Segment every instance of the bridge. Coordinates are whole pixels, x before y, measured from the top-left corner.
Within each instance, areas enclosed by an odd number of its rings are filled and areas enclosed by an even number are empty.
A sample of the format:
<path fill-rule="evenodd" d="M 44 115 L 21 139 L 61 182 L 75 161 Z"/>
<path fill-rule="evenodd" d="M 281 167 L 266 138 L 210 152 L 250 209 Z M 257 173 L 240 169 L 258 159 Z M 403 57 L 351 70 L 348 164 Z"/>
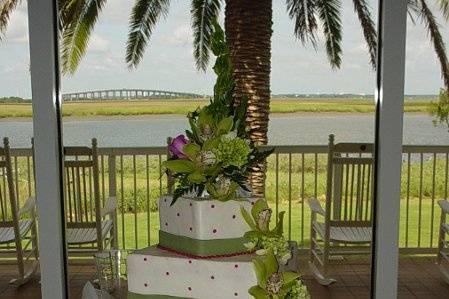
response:
<path fill-rule="evenodd" d="M 109 90 L 102 90 L 67 93 L 62 95 L 63 101 L 80 101 L 103 100 L 116 100 L 159 99 L 193 98 L 201 98 L 205 97 L 204 95 L 189 93 L 168 91 L 158 90 L 134 89 L 111 89 Z"/>

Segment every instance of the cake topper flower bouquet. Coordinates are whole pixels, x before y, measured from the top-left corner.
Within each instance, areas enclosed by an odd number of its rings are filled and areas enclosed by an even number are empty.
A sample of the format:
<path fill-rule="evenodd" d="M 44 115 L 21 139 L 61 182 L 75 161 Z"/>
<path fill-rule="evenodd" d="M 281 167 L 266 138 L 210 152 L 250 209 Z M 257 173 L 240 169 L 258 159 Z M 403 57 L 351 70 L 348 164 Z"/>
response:
<path fill-rule="evenodd" d="M 174 138 L 169 146 L 171 156 L 164 164 L 168 172 L 175 180 L 175 187 L 172 204 L 184 194 L 189 193 L 199 197 L 207 193 L 211 198 L 223 201 L 231 200 L 237 197 L 240 189 L 250 193 L 247 183 L 251 168 L 258 163 L 263 161 L 273 150 L 266 150 L 262 151 L 249 139 L 245 121 L 247 108 L 247 102 L 237 103 L 233 97 L 234 89 L 234 84 L 228 48 L 225 41 L 224 32 L 216 22 L 210 48 L 217 59 L 213 68 L 217 76 L 213 97 L 208 105 L 191 112 L 187 116 L 190 128 L 185 135 L 180 135 Z"/>

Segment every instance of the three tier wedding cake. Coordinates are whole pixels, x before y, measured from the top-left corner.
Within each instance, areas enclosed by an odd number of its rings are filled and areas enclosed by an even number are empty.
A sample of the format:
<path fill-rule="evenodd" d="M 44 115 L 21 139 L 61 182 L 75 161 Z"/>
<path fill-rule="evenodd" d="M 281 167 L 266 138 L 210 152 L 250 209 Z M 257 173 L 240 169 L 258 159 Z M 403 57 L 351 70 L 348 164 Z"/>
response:
<path fill-rule="evenodd" d="M 162 196 L 158 204 L 160 221 L 159 244 L 128 255 L 128 282 L 129 298 L 164 299 L 186 298 L 205 299 L 228 299 L 232 298 L 281 299 L 308 298 L 307 292 L 296 273 L 284 271 L 284 266 L 292 257 L 289 246 L 282 235 L 283 229 L 282 225 L 283 213 L 279 214 L 275 227 L 270 229 L 271 210 L 263 199 L 252 197 L 248 182 L 252 168 L 265 160 L 272 150 L 261 150 L 250 140 L 245 120 L 247 107 L 245 102 L 235 103 L 234 98 L 234 84 L 231 65 L 223 31 L 215 24 L 211 45 L 211 50 L 217 58 L 213 69 L 218 77 L 210 104 L 188 114 L 190 128 L 185 135 L 179 135 L 170 142 L 168 159 L 164 164 L 172 184 L 168 188 L 170 195 Z"/>

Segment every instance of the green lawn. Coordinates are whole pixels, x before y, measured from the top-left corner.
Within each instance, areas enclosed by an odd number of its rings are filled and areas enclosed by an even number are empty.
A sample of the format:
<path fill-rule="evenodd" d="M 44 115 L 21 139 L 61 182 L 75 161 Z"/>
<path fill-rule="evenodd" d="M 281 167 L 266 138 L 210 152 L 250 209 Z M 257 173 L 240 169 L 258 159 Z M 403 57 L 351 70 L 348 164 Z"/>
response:
<path fill-rule="evenodd" d="M 136 101 L 137 100 L 123 101 L 100 101 L 78 102 L 66 102 L 63 106 L 63 115 L 74 117 L 105 116 L 130 116 L 160 114 L 179 114 L 184 115 L 193 110 L 208 103 L 208 100 L 188 99 L 158 100 L 154 100 Z M 363 113 L 374 112 L 375 107 L 373 101 L 356 99 L 325 99 L 321 98 L 313 99 L 309 98 L 307 99 L 273 99 L 271 103 L 271 113 L 278 113 L 309 112 L 326 112 Z M 31 117 L 32 115 L 31 105 L 26 103 L 0 103 L 0 118 Z M 415 100 L 405 102 L 405 112 L 428 112 L 429 101 L 421 100 Z"/>
<path fill-rule="evenodd" d="M 147 230 L 147 213 L 128 214 L 124 214 L 124 219 L 120 214 L 118 218 L 119 226 L 119 245 L 128 249 L 148 247 L 148 234 L 150 238 L 151 245 L 157 244 L 158 240 L 159 218 L 157 212 L 150 212 L 150 231 Z M 422 201 L 421 232 L 418 234 L 419 222 L 419 199 L 414 199 L 410 201 L 409 209 L 408 232 L 408 245 L 405 241 L 406 233 L 406 200 L 402 201 L 400 229 L 400 246 L 418 247 L 418 236 L 421 235 L 420 246 L 425 247 L 430 247 L 431 237 L 430 221 L 432 213 L 432 209 L 431 200 L 427 199 Z M 291 209 L 291 219 L 289 219 L 289 214 L 286 212 L 285 225 L 285 236 L 288 237 L 290 232 L 291 238 L 306 246 L 309 244 L 310 222 L 310 214 L 307 204 L 303 205 L 299 202 L 293 202 Z M 434 225 L 432 241 L 434 247 L 437 241 L 438 233 L 437 225 L 440 221 L 434 221 Z M 288 212 L 289 208 L 287 203 L 279 204 L 279 211 L 283 210 Z M 125 227 L 125 242 L 123 242 L 122 229 L 123 218 Z M 435 219 L 439 219 L 439 209 L 434 210 Z M 137 244 L 136 241 L 136 224 L 137 226 Z M 274 203 L 271 208 L 275 209 Z M 291 232 L 289 229 L 291 222 Z M 304 211 L 304 217 L 301 216 Z"/>

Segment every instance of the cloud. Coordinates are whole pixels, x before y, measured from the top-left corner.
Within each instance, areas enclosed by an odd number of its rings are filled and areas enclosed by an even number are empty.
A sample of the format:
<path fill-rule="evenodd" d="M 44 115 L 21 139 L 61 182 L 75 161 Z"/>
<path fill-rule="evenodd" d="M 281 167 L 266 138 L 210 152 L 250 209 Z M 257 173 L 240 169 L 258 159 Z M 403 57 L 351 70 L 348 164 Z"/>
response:
<path fill-rule="evenodd" d="M 0 74 L 6 74 L 4 75 L 11 74 L 15 74 L 19 73 L 24 74 L 29 74 L 29 63 L 21 63 L 19 62 L 12 65 L 4 66 L 0 68 Z"/>
<path fill-rule="evenodd" d="M 27 12 L 22 9 L 17 9 L 12 13 L 6 34 L 6 38 L 7 42 L 18 43 L 28 43 L 29 40 L 28 35 L 28 23 Z"/>
<path fill-rule="evenodd" d="M 189 24 L 184 24 L 179 26 L 169 35 L 167 35 L 161 37 L 162 42 L 169 45 L 176 46 L 184 46 L 191 45 L 193 41 L 193 33 L 191 28 Z"/>
<path fill-rule="evenodd" d="M 88 51 L 90 51 L 94 53 L 102 53 L 109 52 L 110 50 L 110 41 L 97 34 L 93 34 L 90 39 L 89 43 L 89 47 Z"/>
<path fill-rule="evenodd" d="M 127 23 L 129 18 L 132 7 L 134 3 L 134 1 L 115 0 L 108 0 L 106 5 L 103 10 L 102 17 L 104 17 L 109 21 L 120 24 Z"/>

